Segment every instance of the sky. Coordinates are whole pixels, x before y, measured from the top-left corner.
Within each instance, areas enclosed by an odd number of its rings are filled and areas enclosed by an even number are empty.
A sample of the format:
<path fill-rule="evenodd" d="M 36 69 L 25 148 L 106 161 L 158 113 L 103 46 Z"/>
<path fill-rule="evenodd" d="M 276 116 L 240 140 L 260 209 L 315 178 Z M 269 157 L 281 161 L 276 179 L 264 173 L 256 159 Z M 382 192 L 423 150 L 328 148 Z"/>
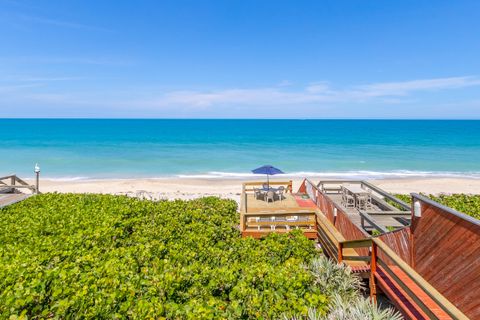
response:
<path fill-rule="evenodd" d="M 0 0 L 0 118 L 297 118 L 480 119 L 480 1 L 373 0 L 313 1 L 251 0 L 183 1 L 54 0 L 44 1 Z"/>

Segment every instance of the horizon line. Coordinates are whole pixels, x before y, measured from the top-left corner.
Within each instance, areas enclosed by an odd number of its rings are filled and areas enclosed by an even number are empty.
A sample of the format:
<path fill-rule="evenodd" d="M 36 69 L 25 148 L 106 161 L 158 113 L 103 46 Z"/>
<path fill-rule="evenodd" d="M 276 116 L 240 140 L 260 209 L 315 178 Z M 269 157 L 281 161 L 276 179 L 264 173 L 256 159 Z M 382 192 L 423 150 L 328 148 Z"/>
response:
<path fill-rule="evenodd" d="M 345 121 L 480 121 L 480 118 L 407 118 L 227 118 L 229 117 L 221 118 L 193 118 L 171 117 L 118 117 L 0 117 L 0 120 L 264 120 L 287 121 L 291 120 L 304 121 L 315 121 L 319 120 L 332 121 L 336 121 L 340 120 Z"/>

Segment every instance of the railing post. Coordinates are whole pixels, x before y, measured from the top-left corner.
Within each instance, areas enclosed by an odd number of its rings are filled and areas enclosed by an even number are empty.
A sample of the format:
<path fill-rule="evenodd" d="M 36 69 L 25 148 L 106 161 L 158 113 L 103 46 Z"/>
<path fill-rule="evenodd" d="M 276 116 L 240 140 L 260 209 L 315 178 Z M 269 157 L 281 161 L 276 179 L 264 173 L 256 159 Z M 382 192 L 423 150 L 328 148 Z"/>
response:
<path fill-rule="evenodd" d="M 342 263 L 343 261 L 343 244 L 344 243 L 340 242 L 338 244 L 338 252 L 337 257 L 338 263 Z"/>
<path fill-rule="evenodd" d="M 377 295 L 375 279 L 375 275 L 377 267 L 377 247 L 376 243 L 372 239 L 372 250 L 371 255 L 370 274 L 370 296 L 371 300 L 375 303 L 377 302 L 377 298 L 376 295 Z"/>

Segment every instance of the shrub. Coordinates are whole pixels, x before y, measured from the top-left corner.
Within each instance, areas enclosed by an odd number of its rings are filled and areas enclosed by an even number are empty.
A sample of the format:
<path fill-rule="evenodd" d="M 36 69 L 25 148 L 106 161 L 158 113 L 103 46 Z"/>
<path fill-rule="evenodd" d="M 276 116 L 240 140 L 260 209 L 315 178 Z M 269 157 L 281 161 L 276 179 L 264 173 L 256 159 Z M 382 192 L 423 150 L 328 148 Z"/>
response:
<path fill-rule="evenodd" d="M 455 194 L 447 195 L 448 194 L 432 195 L 424 195 L 439 203 L 471 216 L 477 219 L 480 219 L 480 195 Z M 411 196 L 403 194 L 397 194 L 394 196 L 407 203 L 411 203 Z"/>
<path fill-rule="evenodd" d="M 158 202 L 142 201 L 122 196 L 61 194 L 43 194 L 0 210 L 0 318 L 23 316 L 31 318 L 127 318 L 211 319 L 216 318 L 240 319 L 278 318 L 287 311 L 306 316 L 309 308 L 314 308 L 321 313 L 326 313 L 332 288 L 327 289 L 316 285 L 316 276 L 305 266 L 318 254 L 313 244 L 298 231 L 285 235 L 272 234 L 263 240 L 242 239 L 237 228 L 238 218 L 235 201 L 207 198 L 191 201 L 164 201 Z"/>

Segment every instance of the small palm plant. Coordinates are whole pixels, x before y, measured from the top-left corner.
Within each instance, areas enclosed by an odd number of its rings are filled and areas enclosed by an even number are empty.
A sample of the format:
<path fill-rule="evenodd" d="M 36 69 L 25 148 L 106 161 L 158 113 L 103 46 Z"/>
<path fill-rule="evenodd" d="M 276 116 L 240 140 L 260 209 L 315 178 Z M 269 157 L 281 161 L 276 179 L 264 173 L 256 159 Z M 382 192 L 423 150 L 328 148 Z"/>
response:
<path fill-rule="evenodd" d="M 314 284 L 318 287 L 328 296 L 338 295 L 347 301 L 356 298 L 364 289 L 363 284 L 360 278 L 352 274 L 351 268 L 345 264 L 337 264 L 330 260 L 324 256 L 317 257 L 308 265 L 306 267 L 314 277 Z"/>
<path fill-rule="evenodd" d="M 340 296 L 336 295 L 333 299 L 332 307 L 327 316 L 322 319 L 328 320 L 357 320 L 361 319 L 370 320 L 401 320 L 403 318 L 398 312 L 391 308 L 382 309 L 370 299 L 359 296 L 353 300 L 346 301 Z M 320 319 L 322 318 L 312 318 L 315 319 Z"/>
<path fill-rule="evenodd" d="M 324 256 L 320 256 L 312 261 L 309 265 L 305 266 L 313 275 L 315 284 L 327 296 L 332 297 L 329 310 L 326 315 L 317 311 L 316 309 L 309 309 L 306 316 L 300 316 L 296 315 L 292 316 L 285 315 L 283 320 L 401 320 L 402 316 L 392 308 L 383 309 L 369 299 L 363 297 L 362 292 L 364 289 L 363 284 L 360 278 L 352 274 L 350 267 L 344 264 L 337 264 L 331 261 Z"/>

